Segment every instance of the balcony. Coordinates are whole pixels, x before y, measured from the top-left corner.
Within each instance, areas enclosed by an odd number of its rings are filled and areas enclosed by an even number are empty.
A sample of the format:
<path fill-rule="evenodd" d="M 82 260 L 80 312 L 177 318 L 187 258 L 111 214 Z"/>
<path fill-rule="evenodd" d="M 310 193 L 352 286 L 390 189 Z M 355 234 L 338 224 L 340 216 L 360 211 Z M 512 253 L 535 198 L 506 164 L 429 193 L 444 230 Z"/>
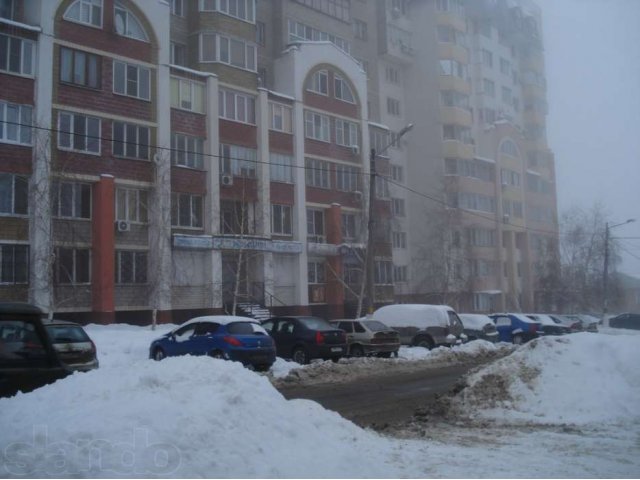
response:
<path fill-rule="evenodd" d="M 470 160 L 474 158 L 474 152 L 475 148 L 473 144 L 466 144 L 460 141 L 456 140 L 443 140 L 443 153 L 444 157 L 449 158 L 455 158 L 468 159 Z"/>
<path fill-rule="evenodd" d="M 453 124 L 468 127 L 472 127 L 472 119 L 471 112 L 467 109 L 457 107 L 441 106 L 440 110 L 441 122 L 444 124 Z"/>
<path fill-rule="evenodd" d="M 466 23 L 465 18 L 461 15 L 457 13 L 449 11 L 447 12 L 441 11 L 437 11 L 437 25 L 450 26 L 454 28 L 459 31 L 464 32 L 466 31 Z"/>
<path fill-rule="evenodd" d="M 439 43 L 438 48 L 438 54 L 440 59 L 452 59 L 464 64 L 468 64 L 469 60 L 469 56 L 468 49 L 464 46 L 453 43 Z"/>
<path fill-rule="evenodd" d="M 455 90 L 465 94 L 471 94 L 471 86 L 469 82 L 465 79 L 457 76 L 451 75 L 440 75 L 439 82 L 439 86 L 441 90 Z"/>

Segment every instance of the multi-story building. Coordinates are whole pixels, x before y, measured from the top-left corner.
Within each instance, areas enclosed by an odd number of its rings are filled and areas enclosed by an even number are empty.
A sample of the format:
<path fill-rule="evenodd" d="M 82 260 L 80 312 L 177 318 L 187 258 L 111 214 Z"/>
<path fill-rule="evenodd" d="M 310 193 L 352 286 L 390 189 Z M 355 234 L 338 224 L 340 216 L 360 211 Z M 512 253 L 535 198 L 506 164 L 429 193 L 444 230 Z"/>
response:
<path fill-rule="evenodd" d="M 540 50 L 525 42 L 536 30 L 521 32 L 507 17 L 517 10 L 501 1 L 472 6 L 457 1 L 241 0 L 2 0 L 0 8 L 0 299 L 32 301 L 49 311 L 83 320 L 147 321 L 154 310 L 161 318 L 179 320 L 198 313 L 230 311 L 238 304 L 261 304 L 276 312 L 312 313 L 332 318 L 354 313 L 362 295 L 371 157 L 377 173 L 373 213 L 375 302 L 448 300 L 472 310 L 532 305 L 535 286 L 533 231 L 553 230 L 555 219 L 553 160 L 544 141 L 544 76 Z M 527 4 L 518 10 L 522 24 L 539 26 L 539 12 Z M 483 63 L 485 51 L 495 58 L 494 70 Z M 485 77 L 501 95 L 489 98 Z M 409 122 L 415 125 L 412 133 L 400 139 Z"/>

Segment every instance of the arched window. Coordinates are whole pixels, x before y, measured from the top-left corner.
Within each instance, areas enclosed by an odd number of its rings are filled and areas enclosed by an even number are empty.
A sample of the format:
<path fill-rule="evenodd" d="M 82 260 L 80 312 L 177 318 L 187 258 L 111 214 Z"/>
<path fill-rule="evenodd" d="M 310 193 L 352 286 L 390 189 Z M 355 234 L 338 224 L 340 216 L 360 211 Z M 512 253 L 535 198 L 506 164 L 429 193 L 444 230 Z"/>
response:
<path fill-rule="evenodd" d="M 516 145 L 512 140 L 508 139 L 504 141 L 503 141 L 501 145 L 500 146 L 500 153 L 506 154 L 514 157 L 518 157 L 519 156 L 518 149 Z"/>
<path fill-rule="evenodd" d="M 325 70 L 319 70 L 314 73 L 307 81 L 306 89 L 315 93 L 324 95 L 328 95 L 328 72 Z"/>
<path fill-rule="evenodd" d="M 102 27 L 102 0 L 76 0 L 68 7 L 63 17 L 64 19 L 97 27 Z"/>
<path fill-rule="evenodd" d="M 120 35 L 143 41 L 149 41 L 146 33 L 140 22 L 131 11 L 130 11 L 119 2 L 115 2 L 115 22 L 116 32 Z"/>
<path fill-rule="evenodd" d="M 335 97 L 341 100 L 351 103 L 355 103 L 355 98 L 351 89 L 347 81 L 338 75 L 334 75 L 334 93 Z"/>

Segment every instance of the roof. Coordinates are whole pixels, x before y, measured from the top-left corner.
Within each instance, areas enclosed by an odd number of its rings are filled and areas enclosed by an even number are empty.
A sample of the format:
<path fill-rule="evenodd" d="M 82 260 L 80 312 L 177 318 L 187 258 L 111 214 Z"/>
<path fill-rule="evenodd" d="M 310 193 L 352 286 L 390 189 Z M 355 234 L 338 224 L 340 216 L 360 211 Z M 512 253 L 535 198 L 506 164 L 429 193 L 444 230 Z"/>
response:
<path fill-rule="evenodd" d="M 211 315 L 207 316 L 202 316 L 193 318 L 182 324 L 178 328 L 195 323 L 215 323 L 225 325 L 236 322 L 247 322 L 254 323 L 258 324 L 259 322 L 253 318 L 247 317 L 228 315 Z"/>
<path fill-rule="evenodd" d="M 18 302 L 0 302 L 0 314 L 12 314 L 33 315 L 42 316 L 43 314 L 42 310 L 36 306 L 28 303 Z"/>
<path fill-rule="evenodd" d="M 74 322 L 61 319 L 54 319 L 50 320 L 43 320 L 43 326 L 59 325 L 63 325 L 82 326 L 79 324 Z"/>

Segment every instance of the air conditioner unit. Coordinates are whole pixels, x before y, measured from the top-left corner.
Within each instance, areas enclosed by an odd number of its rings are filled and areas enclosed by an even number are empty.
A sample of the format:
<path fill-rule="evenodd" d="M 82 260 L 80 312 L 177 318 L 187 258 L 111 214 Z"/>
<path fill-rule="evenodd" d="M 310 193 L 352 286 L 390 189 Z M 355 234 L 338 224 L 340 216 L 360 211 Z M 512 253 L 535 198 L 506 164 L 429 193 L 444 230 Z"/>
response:
<path fill-rule="evenodd" d="M 130 224 L 128 221 L 120 220 L 116 222 L 116 224 L 118 232 L 126 232 L 130 231 Z"/>
<path fill-rule="evenodd" d="M 359 146 L 357 145 L 351 145 L 350 147 L 352 155 L 358 155 L 359 153 Z"/>
<path fill-rule="evenodd" d="M 232 186 L 233 184 L 233 177 L 234 176 L 225 174 L 221 176 L 221 184 L 224 186 Z"/>

